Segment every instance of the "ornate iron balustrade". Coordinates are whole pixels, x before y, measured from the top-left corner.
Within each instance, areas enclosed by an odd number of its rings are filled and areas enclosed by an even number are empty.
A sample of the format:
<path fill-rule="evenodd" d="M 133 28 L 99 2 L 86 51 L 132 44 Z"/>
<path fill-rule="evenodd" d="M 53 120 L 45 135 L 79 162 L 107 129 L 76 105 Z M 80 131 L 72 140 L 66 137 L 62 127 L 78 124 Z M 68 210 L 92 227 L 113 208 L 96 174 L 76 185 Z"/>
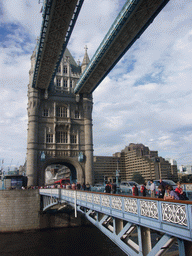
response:
<path fill-rule="evenodd" d="M 84 207 L 91 210 L 117 218 L 146 227 L 168 234 L 172 236 L 180 238 L 185 240 L 192 241 L 192 218 L 191 214 L 192 210 L 192 202 L 188 201 L 176 201 L 178 200 L 170 201 L 159 200 L 161 199 L 138 197 L 117 195 L 113 195 L 101 193 L 78 191 L 62 189 L 40 189 L 40 194 L 46 196 L 58 199 L 58 202 L 63 200 L 71 204 L 75 204 L 79 207 Z"/>

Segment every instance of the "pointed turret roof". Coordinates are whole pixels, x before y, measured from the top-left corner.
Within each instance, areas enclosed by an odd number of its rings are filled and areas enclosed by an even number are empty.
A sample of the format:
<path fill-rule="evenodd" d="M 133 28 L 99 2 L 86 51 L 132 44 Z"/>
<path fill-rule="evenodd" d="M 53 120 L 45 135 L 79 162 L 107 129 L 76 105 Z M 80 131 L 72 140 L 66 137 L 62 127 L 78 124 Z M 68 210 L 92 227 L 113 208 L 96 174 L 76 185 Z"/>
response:
<path fill-rule="evenodd" d="M 86 45 L 84 49 L 85 49 L 85 54 L 83 59 L 82 66 L 86 65 L 87 66 L 88 65 L 90 61 L 89 57 L 87 53 L 87 49 L 88 49 Z"/>

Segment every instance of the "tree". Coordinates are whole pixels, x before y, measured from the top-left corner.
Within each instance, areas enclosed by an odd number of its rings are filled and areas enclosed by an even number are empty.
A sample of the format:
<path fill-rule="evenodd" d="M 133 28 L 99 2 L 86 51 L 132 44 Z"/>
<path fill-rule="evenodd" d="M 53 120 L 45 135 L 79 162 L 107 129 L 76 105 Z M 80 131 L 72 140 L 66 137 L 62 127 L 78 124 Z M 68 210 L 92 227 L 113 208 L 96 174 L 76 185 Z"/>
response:
<path fill-rule="evenodd" d="M 140 184 L 144 184 L 145 180 L 142 175 L 138 172 L 134 172 L 136 173 L 133 173 L 132 178 L 132 180 Z"/>

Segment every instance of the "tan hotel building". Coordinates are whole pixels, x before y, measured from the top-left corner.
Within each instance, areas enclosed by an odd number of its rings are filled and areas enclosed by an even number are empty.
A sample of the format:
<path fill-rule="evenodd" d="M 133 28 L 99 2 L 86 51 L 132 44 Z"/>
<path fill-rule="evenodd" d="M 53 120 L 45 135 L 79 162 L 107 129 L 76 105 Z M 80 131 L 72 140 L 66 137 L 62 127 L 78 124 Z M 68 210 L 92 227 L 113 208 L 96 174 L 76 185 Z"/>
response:
<path fill-rule="evenodd" d="M 142 144 L 137 144 L 131 143 L 127 146 L 120 152 L 116 153 L 112 156 L 94 156 L 93 161 L 95 183 L 101 183 L 105 180 L 111 181 L 115 179 L 116 173 L 117 168 L 120 170 L 119 175 L 119 180 L 123 181 L 127 181 L 132 180 L 132 177 L 135 172 L 139 172 L 143 177 L 146 181 L 152 179 L 156 180 L 161 178 L 164 179 L 170 179 L 174 181 L 178 181 L 177 169 L 177 165 L 172 165 L 167 161 L 163 158 L 158 156 L 158 151 L 150 151 L 148 147 L 147 147 Z"/>

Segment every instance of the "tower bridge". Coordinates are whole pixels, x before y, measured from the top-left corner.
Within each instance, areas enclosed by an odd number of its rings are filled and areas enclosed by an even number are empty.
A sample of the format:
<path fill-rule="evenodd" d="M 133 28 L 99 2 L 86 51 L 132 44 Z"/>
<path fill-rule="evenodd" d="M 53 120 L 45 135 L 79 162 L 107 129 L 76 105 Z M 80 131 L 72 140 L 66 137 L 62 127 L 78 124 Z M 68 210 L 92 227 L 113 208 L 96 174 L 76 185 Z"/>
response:
<path fill-rule="evenodd" d="M 45 168 L 50 164 L 59 164 L 64 163 L 70 167 L 74 177 L 77 177 L 78 181 L 93 184 L 94 180 L 93 167 L 92 112 L 92 107 L 93 103 L 92 92 L 145 30 L 166 4 L 169 0 L 127 0 L 122 10 L 119 14 L 90 62 L 86 47 L 84 58 L 81 66 L 75 61 L 66 47 L 84 0 L 46 0 L 43 11 L 43 19 L 40 37 L 38 45 L 31 58 L 31 68 L 29 74 L 28 101 L 28 131 L 27 154 L 27 173 L 29 185 L 42 185 L 45 181 Z"/>
<path fill-rule="evenodd" d="M 46 0 L 44 6 L 42 27 L 38 45 L 31 57 L 31 68 L 29 74 L 28 97 L 28 129 L 27 152 L 27 173 L 29 185 L 42 185 L 45 181 L 45 170 L 47 166 L 54 164 L 63 164 L 69 168 L 73 178 L 82 183 L 94 184 L 93 163 L 92 114 L 93 99 L 91 94 L 100 83 L 145 30 L 168 2 L 168 0 L 127 0 L 122 10 L 116 19 L 90 62 L 86 47 L 82 65 L 77 64 L 66 47 L 84 0 Z M 169 202 L 146 198 L 139 198 L 78 191 L 70 191 L 62 189 L 41 189 L 40 193 L 43 198 L 43 210 L 64 202 L 72 205 L 75 209 L 84 213 L 87 218 L 129 255 L 164 255 L 172 244 L 178 243 L 179 255 L 185 256 L 191 245 L 192 235 L 191 202 Z M 151 229 L 158 234 L 158 242 L 152 247 L 151 234 Z M 136 241 L 130 237 L 137 236 Z"/>

